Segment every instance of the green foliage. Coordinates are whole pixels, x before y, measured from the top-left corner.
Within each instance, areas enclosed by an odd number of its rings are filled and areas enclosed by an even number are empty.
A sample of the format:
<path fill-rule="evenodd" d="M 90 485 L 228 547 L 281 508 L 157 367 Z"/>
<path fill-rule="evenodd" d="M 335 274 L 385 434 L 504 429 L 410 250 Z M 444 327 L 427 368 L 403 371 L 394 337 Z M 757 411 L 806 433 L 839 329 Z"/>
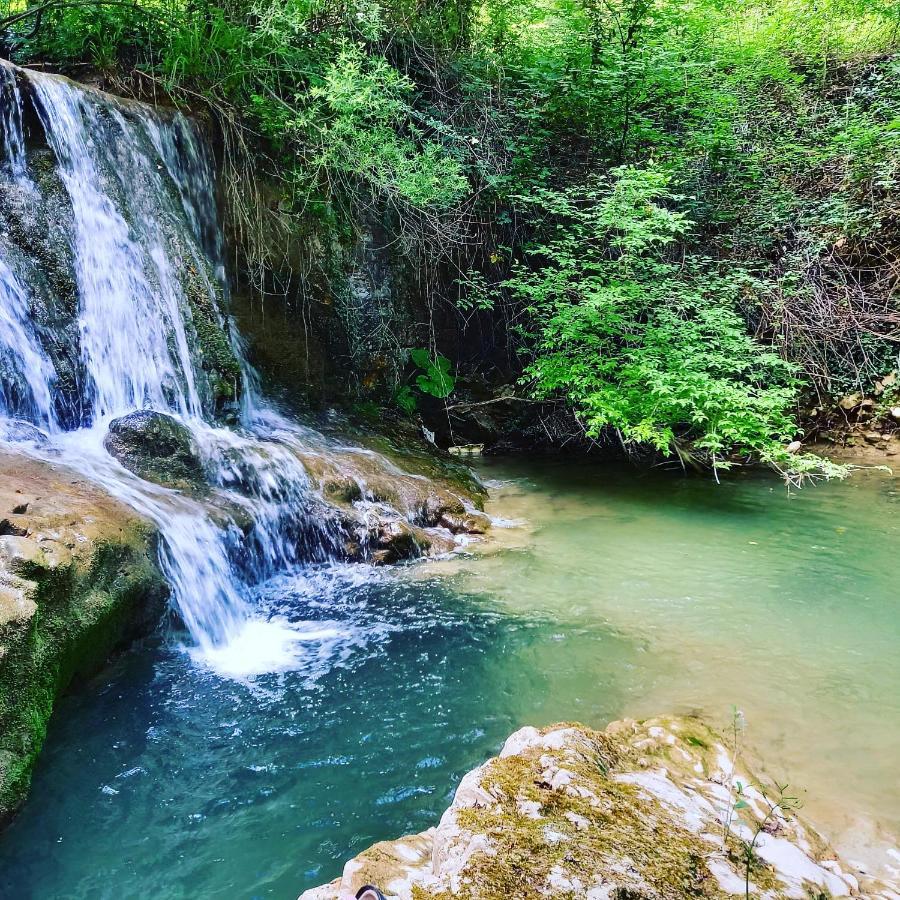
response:
<path fill-rule="evenodd" d="M 668 454 L 687 442 L 721 468 L 735 451 L 763 455 L 793 437 L 797 427 L 785 412 L 796 396 L 794 369 L 775 352 L 751 338 L 738 311 L 741 298 L 757 288 L 747 271 L 720 271 L 713 260 L 697 256 L 670 259 L 670 250 L 692 227 L 685 215 L 666 206 L 679 198 L 670 191 L 670 179 L 661 169 L 625 167 L 612 170 L 610 178 L 583 189 L 541 193 L 531 200 L 551 215 L 547 239 L 529 247 L 530 265 L 520 265 L 504 286 L 524 302 L 534 324 L 535 358 L 526 371 L 538 397 L 564 396 L 570 401 L 592 436 L 609 426 L 618 430 L 624 441 L 650 445 Z"/>
<path fill-rule="evenodd" d="M 16 59 L 60 66 L 90 63 L 116 74 L 139 72 L 135 83 L 211 109 L 282 188 L 278 208 L 349 230 L 349 209 L 382 215 L 399 236 L 397 243 L 447 295 L 453 293 L 465 320 L 512 337 L 536 394 L 568 401 L 591 433 L 615 427 L 625 440 L 726 465 L 737 454 L 750 454 L 792 473 L 825 471 L 827 464 L 782 450 L 797 431 L 798 404 L 827 408 L 841 392 L 866 390 L 895 365 L 900 186 L 900 6 L 886 0 L 503 0 L 270 0 L 141 0 L 50 4 L 37 22 L 22 0 L 0 0 L 0 35 Z M 416 390 L 441 398 L 454 389 L 446 358 L 418 350 Z M 406 385 L 394 395 L 397 406 L 412 412 L 416 394 Z"/>
<path fill-rule="evenodd" d="M 421 392 L 442 399 L 447 397 L 454 391 L 456 378 L 450 373 L 451 363 L 449 359 L 439 354 L 434 356 L 425 348 L 410 350 L 410 358 L 422 372 L 416 378 L 416 385 Z"/>
<path fill-rule="evenodd" d="M 417 407 L 417 403 L 415 395 L 409 385 L 400 385 L 396 390 L 393 397 L 395 405 L 401 410 L 408 415 L 412 415 L 415 411 Z"/>

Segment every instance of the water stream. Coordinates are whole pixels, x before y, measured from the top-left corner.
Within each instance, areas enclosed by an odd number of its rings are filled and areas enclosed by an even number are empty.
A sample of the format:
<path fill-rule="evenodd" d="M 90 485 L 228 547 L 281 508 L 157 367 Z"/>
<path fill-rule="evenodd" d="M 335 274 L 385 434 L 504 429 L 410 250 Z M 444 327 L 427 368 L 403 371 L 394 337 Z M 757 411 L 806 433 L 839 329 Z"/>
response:
<path fill-rule="evenodd" d="M 261 607 L 288 620 L 303 639 L 298 668 L 245 680 L 221 679 L 167 643 L 136 648 L 84 690 L 62 702 L 25 811 L 0 841 L 0 895 L 37 900 L 132 897 L 293 898 L 304 888 L 334 878 L 346 858 L 374 842 L 433 825 L 462 774 L 496 751 L 508 734 L 521 724 L 577 719 L 599 726 L 621 716 L 695 712 L 726 726 L 735 704 L 747 715 L 746 744 L 764 758 L 766 772 L 802 792 L 808 814 L 852 858 L 895 867 L 900 787 L 895 776 L 900 720 L 896 555 L 900 482 L 878 473 L 788 496 L 778 480 L 756 473 L 722 482 L 599 466 L 538 465 L 512 461 L 483 464 L 494 490 L 493 514 L 524 524 L 498 531 L 494 544 L 471 556 L 391 571 L 329 566 L 268 581 L 256 593 Z"/>

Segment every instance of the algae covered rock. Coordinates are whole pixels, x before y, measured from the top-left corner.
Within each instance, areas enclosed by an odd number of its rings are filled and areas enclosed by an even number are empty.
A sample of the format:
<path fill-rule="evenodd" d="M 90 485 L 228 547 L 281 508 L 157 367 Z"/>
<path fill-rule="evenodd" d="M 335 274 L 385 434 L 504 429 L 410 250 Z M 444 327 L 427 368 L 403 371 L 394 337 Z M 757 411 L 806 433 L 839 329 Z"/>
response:
<path fill-rule="evenodd" d="M 822 838 L 791 812 L 774 808 L 779 796 L 767 790 L 733 758 L 724 740 L 696 719 L 662 718 L 644 722 L 622 721 L 600 732 L 578 725 L 557 725 L 546 729 L 524 728 L 509 737 L 499 756 L 466 775 L 438 825 L 418 835 L 376 844 L 345 865 L 342 876 L 328 885 L 305 892 L 300 900 L 349 900 L 364 884 L 376 884 L 388 897 L 415 900 L 459 898 L 483 900 L 559 897 L 592 900 L 673 900 L 703 897 L 823 898 L 854 895 L 896 897 L 896 888 L 867 878 L 837 858 Z"/>
<path fill-rule="evenodd" d="M 189 429 L 170 415 L 151 410 L 141 410 L 113 420 L 103 443 L 108 452 L 126 468 L 143 479 L 167 486 L 199 488 L 205 484 L 204 471 L 198 448 Z"/>
<path fill-rule="evenodd" d="M 69 469 L 0 450 L 0 826 L 9 818 L 23 801 L 55 701 L 75 677 L 87 677 L 99 669 L 115 648 L 155 627 L 163 611 L 168 589 L 156 563 L 156 533 L 138 516 Z"/>

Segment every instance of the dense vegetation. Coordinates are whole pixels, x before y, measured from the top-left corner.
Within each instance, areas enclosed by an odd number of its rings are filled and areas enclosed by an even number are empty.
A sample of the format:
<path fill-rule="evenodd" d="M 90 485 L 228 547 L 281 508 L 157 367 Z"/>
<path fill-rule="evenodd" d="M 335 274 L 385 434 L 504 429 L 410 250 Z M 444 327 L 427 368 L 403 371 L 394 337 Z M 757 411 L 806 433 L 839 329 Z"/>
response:
<path fill-rule="evenodd" d="M 1 38 L 16 61 L 99 67 L 137 94 L 157 93 L 213 111 L 225 137 L 235 220 L 253 242 L 252 213 L 241 200 L 245 173 L 261 163 L 281 180 L 280 210 L 342 228 L 367 208 L 390 220 L 409 256 L 438 274 L 441 296 L 509 336 L 515 372 L 530 395 L 564 402 L 588 437 L 614 428 L 622 441 L 722 466 L 747 453 L 796 472 L 819 465 L 783 448 L 800 433 L 798 422 L 824 415 L 848 392 L 879 390 L 897 364 L 900 191 L 900 4 L 885 0 L 463 0 L 55 0 L 9 0 Z M 421 390 L 440 396 L 455 383 L 439 356 L 419 358 Z M 411 408 L 415 392 L 406 386 L 395 394 L 401 406 Z"/>

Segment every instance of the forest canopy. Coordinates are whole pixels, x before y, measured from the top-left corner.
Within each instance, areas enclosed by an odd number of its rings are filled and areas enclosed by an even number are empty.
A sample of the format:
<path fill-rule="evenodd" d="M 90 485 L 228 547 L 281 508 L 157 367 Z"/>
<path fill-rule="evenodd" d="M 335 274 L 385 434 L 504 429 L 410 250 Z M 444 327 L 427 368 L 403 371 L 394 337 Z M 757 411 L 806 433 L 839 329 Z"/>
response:
<path fill-rule="evenodd" d="M 126 92 L 161 97 L 214 115 L 232 156 L 235 191 L 241 191 L 241 174 L 258 166 L 279 180 L 282 209 L 343 228 L 360 208 L 376 208 L 393 223 L 410 255 L 444 272 L 444 296 L 465 314 L 500 321 L 509 336 L 522 389 L 534 398 L 564 402 L 588 437 L 613 428 L 622 441 L 723 466 L 745 454 L 797 472 L 822 468 L 817 461 L 784 448 L 848 391 L 868 392 L 898 366 L 900 245 L 900 5 L 886 0 L 351 0 L 182 0 L 7 0 L 0 8 L 0 43 L 13 60 L 77 73 L 79 65 L 104 71 Z"/>

